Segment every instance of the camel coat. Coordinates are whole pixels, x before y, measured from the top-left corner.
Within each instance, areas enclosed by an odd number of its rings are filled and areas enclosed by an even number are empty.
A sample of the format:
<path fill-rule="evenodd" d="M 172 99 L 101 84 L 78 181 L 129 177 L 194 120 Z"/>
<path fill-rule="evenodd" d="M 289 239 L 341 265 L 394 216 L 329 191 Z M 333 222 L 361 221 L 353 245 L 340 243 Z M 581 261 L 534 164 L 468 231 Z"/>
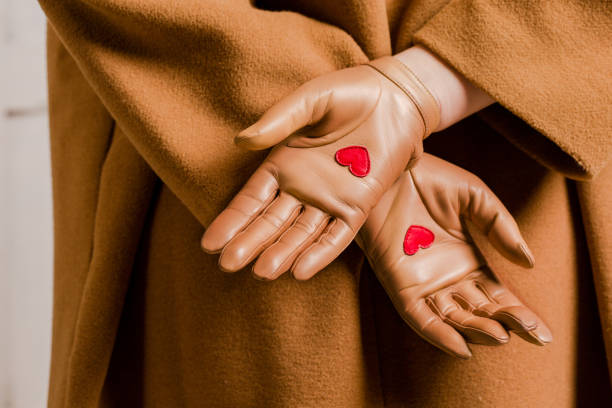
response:
<path fill-rule="evenodd" d="M 55 227 L 55 284 L 53 336 L 49 407 L 147 406 L 156 407 L 548 407 L 593 406 L 612 400 L 609 373 L 612 342 L 612 164 L 612 7 L 608 1 L 489 0 L 275 0 L 263 1 L 232 0 L 39 0 L 48 17 L 48 68 Z M 246 271 L 227 275 L 218 270 L 216 256 L 204 254 L 198 244 L 204 230 L 262 160 L 266 153 L 240 151 L 231 139 L 281 97 L 312 77 L 403 50 L 415 42 L 432 50 L 500 103 L 427 139 L 425 149 L 477 174 L 496 192 L 516 218 L 536 258 L 535 270 L 524 270 L 501 259 L 479 235 L 475 237 L 488 261 L 503 281 L 550 324 L 555 341 L 543 349 L 514 338 L 502 347 L 473 346 L 474 358 L 465 362 L 448 356 L 424 342 L 401 321 L 355 245 L 351 245 L 333 264 L 306 283 L 285 276 L 274 282 L 258 282 Z"/>

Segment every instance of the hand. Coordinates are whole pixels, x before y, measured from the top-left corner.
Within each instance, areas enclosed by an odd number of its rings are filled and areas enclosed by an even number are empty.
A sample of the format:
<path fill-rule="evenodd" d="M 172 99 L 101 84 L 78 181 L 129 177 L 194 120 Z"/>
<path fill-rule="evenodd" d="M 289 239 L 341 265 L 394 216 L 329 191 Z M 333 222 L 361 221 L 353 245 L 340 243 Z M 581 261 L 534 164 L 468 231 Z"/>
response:
<path fill-rule="evenodd" d="M 535 344 L 542 345 L 552 341 L 551 333 L 542 320 L 528 308 L 496 278 L 486 264 L 468 233 L 463 222 L 469 220 L 484 233 L 496 249 L 510 261 L 526 267 L 533 267 L 533 258 L 513 218 L 490 189 L 476 176 L 443 160 L 424 154 L 418 164 L 401 176 L 372 211 L 357 238 L 376 274 L 403 320 L 423 338 L 446 352 L 461 358 L 469 358 L 471 354 L 466 342 L 493 345 L 505 343 L 510 339 L 506 329 L 512 330 L 524 339 Z"/>
<path fill-rule="evenodd" d="M 274 279 L 290 269 L 296 279 L 308 279 L 335 259 L 353 239 L 373 207 L 411 161 L 421 156 L 423 137 L 438 125 L 439 109 L 435 100 L 422 86 L 403 77 L 401 64 L 391 57 L 372 62 L 374 66 L 357 66 L 328 74 L 308 82 L 268 110 L 258 122 L 242 132 L 236 139 L 237 145 L 251 149 L 262 149 L 278 144 L 226 208 L 211 224 L 202 238 L 202 248 L 209 253 L 221 252 L 219 263 L 222 270 L 233 272 L 241 269 L 258 257 L 253 269 L 255 276 L 264 279 Z M 405 80 L 401 88 L 381 73 L 386 71 L 395 79 Z"/>

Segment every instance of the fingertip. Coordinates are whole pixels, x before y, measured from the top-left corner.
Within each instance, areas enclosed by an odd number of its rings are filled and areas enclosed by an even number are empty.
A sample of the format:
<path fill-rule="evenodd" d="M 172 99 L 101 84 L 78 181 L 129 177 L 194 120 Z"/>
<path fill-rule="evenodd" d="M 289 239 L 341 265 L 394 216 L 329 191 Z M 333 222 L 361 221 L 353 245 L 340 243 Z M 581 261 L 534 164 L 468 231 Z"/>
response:
<path fill-rule="evenodd" d="M 464 337 L 452 327 L 438 318 L 426 328 L 422 332 L 423 337 L 430 342 L 430 343 L 451 355 L 463 359 L 468 359 L 472 357 L 472 353 Z"/>
<path fill-rule="evenodd" d="M 309 278 L 315 274 L 309 272 L 311 271 L 313 265 L 310 265 L 309 257 L 304 255 L 309 251 L 306 250 L 299 255 L 294 262 L 290 268 L 289 272 L 294 279 L 298 281 L 305 281 L 309 279 Z"/>
<path fill-rule="evenodd" d="M 488 325 L 482 328 L 470 331 L 469 329 L 464 329 L 467 336 L 470 342 L 476 344 L 480 344 L 490 346 L 498 346 L 506 344 L 510 341 L 510 336 L 506 330 L 497 322 L 493 320 L 490 320 Z"/>
<path fill-rule="evenodd" d="M 530 333 L 537 338 L 540 342 L 542 346 L 546 345 L 552 342 L 553 338 L 552 334 L 550 330 L 547 326 L 542 323 L 540 323 L 536 329 L 532 330 Z"/>
<path fill-rule="evenodd" d="M 234 144 L 239 147 L 243 149 L 250 150 L 259 150 L 265 148 L 260 146 L 256 142 L 257 138 L 261 135 L 259 133 L 249 134 L 242 134 L 242 133 L 234 137 Z"/>
<path fill-rule="evenodd" d="M 225 265 L 220 262 L 218 264 L 219 271 L 220 270 L 225 273 L 231 274 L 235 273 L 240 269 L 235 269 L 230 266 Z"/>
<path fill-rule="evenodd" d="M 246 138 L 255 136 L 260 134 L 258 127 L 259 120 L 249 126 L 238 133 L 237 137 L 240 138 Z"/>
<path fill-rule="evenodd" d="M 224 272 L 229 273 L 234 273 L 242 269 L 245 265 L 244 258 L 244 254 L 241 253 L 241 248 L 236 249 L 229 252 L 224 249 L 221 253 L 218 264 L 220 269 Z"/>
<path fill-rule="evenodd" d="M 457 343 L 458 344 L 446 345 L 440 347 L 443 351 L 452 356 L 464 360 L 470 360 L 473 355 L 471 351 L 467 345 L 465 341 L 463 341 L 463 344 Z"/>
<path fill-rule="evenodd" d="M 451 353 L 455 356 L 462 359 L 466 360 L 472 358 L 472 353 L 470 349 L 465 340 L 459 333 L 455 332 L 455 335 L 447 341 L 446 345 Z"/>
<path fill-rule="evenodd" d="M 271 147 L 284 140 L 287 136 L 282 128 L 280 128 L 278 123 L 267 121 L 262 122 L 258 122 L 243 130 L 234 137 L 234 144 L 239 147 L 248 150 L 263 150 Z"/>
<path fill-rule="evenodd" d="M 503 333 L 501 332 L 499 332 L 495 334 L 495 338 L 498 342 L 500 345 L 507 344 L 510 340 L 510 336 L 508 332 L 502 327 Z"/>
<path fill-rule="evenodd" d="M 521 256 L 523 266 L 530 269 L 534 268 L 535 264 L 535 260 L 533 254 L 525 242 L 523 242 L 519 244 L 519 248 L 521 252 L 522 256 L 522 258 Z"/>
<path fill-rule="evenodd" d="M 207 253 L 212 254 L 216 254 L 221 252 L 235 234 L 235 227 L 228 220 L 227 208 L 211 223 L 205 231 L 200 242 L 202 249 Z"/>
<path fill-rule="evenodd" d="M 266 252 L 263 253 L 255 262 L 251 268 L 251 272 L 254 278 L 259 280 L 268 281 L 275 280 L 283 273 L 279 273 L 278 269 L 278 265 L 271 263 L 269 259 L 262 258 L 262 255 L 265 256 Z"/>
<path fill-rule="evenodd" d="M 517 332 L 522 331 L 529 332 L 537 328 L 538 324 L 538 318 L 531 310 L 521 305 L 516 306 L 509 306 L 503 307 L 493 313 L 490 317 L 491 319 L 499 321 L 507 327 Z"/>
<path fill-rule="evenodd" d="M 490 236 L 490 241 L 500 254 L 510 261 L 526 269 L 533 269 L 535 266 L 535 260 L 532 253 L 524 241 L 518 237 L 508 240 L 498 236 Z"/>
<path fill-rule="evenodd" d="M 271 275 L 264 275 L 256 271 L 255 268 L 252 268 L 251 270 L 251 274 L 254 279 L 261 281 L 267 282 L 272 281 L 276 279 L 277 278 Z"/>
<path fill-rule="evenodd" d="M 265 250 L 258 258 L 255 262 L 252 268 L 252 272 L 253 276 L 257 279 L 269 281 L 270 280 L 275 280 L 286 271 L 286 268 L 282 268 L 282 264 L 276 261 L 278 260 L 271 256 Z"/>
<path fill-rule="evenodd" d="M 310 265 L 310 263 L 298 258 L 296 262 L 290 270 L 290 272 L 294 279 L 298 281 L 306 281 L 312 278 L 318 271 L 314 269 L 313 265 Z"/>
<path fill-rule="evenodd" d="M 205 233 L 202 237 L 200 243 L 201 248 L 205 253 L 210 254 L 217 254 L 222 251 L 222 247 L 219 247 L 218 243 L 215 242 L 214 238 L 209 235 Z"/>
<path fill-rule="evenodd" d="M 291 274 L 294 279 L 298 281 L 305 281 L 309 280 L 312 276 L 312 275 L 303 270 L 299 269 L 293 269 L 292 271 L 291 269 Z"/>

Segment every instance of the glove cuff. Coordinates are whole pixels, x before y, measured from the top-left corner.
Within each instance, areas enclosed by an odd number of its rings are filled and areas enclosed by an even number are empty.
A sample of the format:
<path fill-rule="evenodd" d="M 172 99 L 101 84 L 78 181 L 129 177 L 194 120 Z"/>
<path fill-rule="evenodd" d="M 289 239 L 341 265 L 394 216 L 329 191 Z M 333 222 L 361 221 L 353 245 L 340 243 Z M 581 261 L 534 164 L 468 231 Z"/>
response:
<path fill-rule="evenodd" d="M 396 58 L 390 56 L 387 56 L 368 62 L 367 65 L 373 68 L 401 89 L 415 105 L 423 121 L 425 130 L 423 138 L 425 138 L 434 131 L 438 127 L 440 120 L 440 106 L 435 98 L 427 88 L 409 68 Z"/>

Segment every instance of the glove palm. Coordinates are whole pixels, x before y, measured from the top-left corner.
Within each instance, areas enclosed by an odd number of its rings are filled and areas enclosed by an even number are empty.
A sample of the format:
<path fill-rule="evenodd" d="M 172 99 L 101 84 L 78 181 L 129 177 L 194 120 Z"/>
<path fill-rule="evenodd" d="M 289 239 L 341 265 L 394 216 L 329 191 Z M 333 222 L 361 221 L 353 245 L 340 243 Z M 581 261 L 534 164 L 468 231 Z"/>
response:
<path fill-rule="evenodd" d="M 419 163 L 400 177 L 372 211 L 357 240 L 398 312 L 408 325 L 426 340 L 450 354 L 465 358 L 471 355 L 462 334 L 469 342 L 493 345 L 506 343 L 509 339 L 506 327 L 528 341 L 541 345 L 552 341 L 550 332 L 541 319 L 530 310 L 495 277 L 480 254 L 464 225 L 464 220 L 470 220 L 482 231 L 497 250 L 509 260 L 522 266 L 533 267 L 533 260 L 513 218 L 500 201 L 479 178 L 470 173 L 433 156 L 424 154 Z"/>

